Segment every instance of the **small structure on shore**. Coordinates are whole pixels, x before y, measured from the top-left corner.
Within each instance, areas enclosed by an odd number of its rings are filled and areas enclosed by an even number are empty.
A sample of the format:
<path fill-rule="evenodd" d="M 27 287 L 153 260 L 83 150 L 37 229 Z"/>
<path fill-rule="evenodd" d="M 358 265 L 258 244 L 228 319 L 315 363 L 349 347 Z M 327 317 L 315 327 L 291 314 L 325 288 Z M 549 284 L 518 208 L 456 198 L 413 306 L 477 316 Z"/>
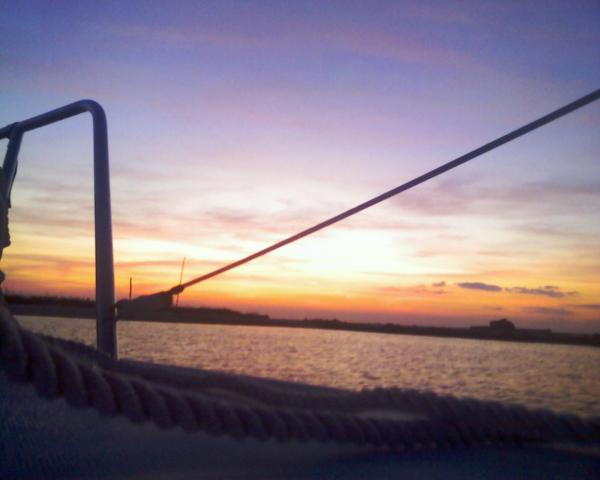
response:
<path fill-rule="evenodd" d="M 517 328 L 514 323 L 503 317 L 502 319 L 490 321 L 488 326 L 471 326 L 469 330 L 474 333 L 497 338 L 509 338 L 527 340 L 537 340 L 546 339 L 552 336 L 552 329 L 529 329 Z"/>
<path fill-rule="evenodd" d="M 490 321 L 489 326 L 490 331 L 494 333 L 503 334 L 513 334 L 516 329 L 515 324 L 505 318 L 493 321 Z"/>
<path fill-rule="evenodd" d="M 490 321 L 488 326 L 471 326 L 470 330 L 474 332 L 494 336 L 509 337 L 514 335 L 517 329 L 514 323 L 503 317 L 502 319 Z"/>

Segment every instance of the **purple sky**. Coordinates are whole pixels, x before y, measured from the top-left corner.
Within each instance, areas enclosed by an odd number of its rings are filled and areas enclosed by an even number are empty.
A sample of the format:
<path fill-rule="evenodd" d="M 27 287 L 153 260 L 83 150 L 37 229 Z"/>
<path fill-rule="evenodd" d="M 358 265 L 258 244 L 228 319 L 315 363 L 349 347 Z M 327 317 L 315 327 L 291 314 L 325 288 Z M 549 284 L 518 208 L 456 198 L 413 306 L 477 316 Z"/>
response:
<path fill-rule="evenodd" d="M 92 98 L 104 105 L 109 119 L 118 292 L 122 295 L 132 275 L 140 294 L 172 286 L 182 257 L 189 257 L 187 278 L 249 253 L 388 189 L 531 120 L 600 86 L 600 3 L 592 2 L 145 2 L 24 2 L 18 6 L 0 0 L 0 126 L 82 98 Z M 182 302 L 234 306 L 294 316 L 319 314 L 351 319 L 368 318 L 455 324 L 505 315 L 529 325 L 599 331 L 600 165 L 600 105 L 592 105 L 430 184 L 212 283 L 183 295 Z M 11 214 L 14 245 L 6 252 L 7 287 L 17 291 L 84 294 L 91 293 L 91 193 L 89 120 L 75 119 L 25 137 Z M 548 285 L 558 287 L 564 296 L 535 294 Z M 499 290 L 464 288 L 464 284 L 496 285 Z M 431 285 L 445 281 L 442 291 Z M 59 281 L 48 281 L 59 270 Z"/>

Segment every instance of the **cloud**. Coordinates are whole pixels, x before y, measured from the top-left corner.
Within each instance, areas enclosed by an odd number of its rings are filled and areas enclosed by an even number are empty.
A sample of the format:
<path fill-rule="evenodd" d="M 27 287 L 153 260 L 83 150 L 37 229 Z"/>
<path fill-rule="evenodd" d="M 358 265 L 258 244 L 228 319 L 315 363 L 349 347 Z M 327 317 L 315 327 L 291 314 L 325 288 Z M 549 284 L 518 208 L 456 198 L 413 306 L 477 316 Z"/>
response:
<path fill-rule="evenodd" d="M 7 251 L 5 259 L 11 262 L 10 271 L 28 270 L 34 268 L 42 269 L 63 267 L 74 268 L 93 268 L 95 264 L 93 259 L 80 258 L 41 254 L 34 254 L 32 253 L 26 254 Z"/>
<path fill-rule="evenodd" d="M 455 284 L 461 288 L 497 292 L 502 291 L 524 295 L 543 296 L 551 298 L 559 298 L 570 297 L 579 295 L 579 292 L 575 291 L 563 291 L 560 287 L 553 285 L 547 285 L 543 287 L 533 288 L 522 287 L 518 286 L 514 287 L 508 287 L 504 288 L 498 285 L 488 284 L 480 282 L 463 282 Z"/>
<path fill-rule="evenodd" d="M 338 52 L 365 57 L 429 65 L 450 64 L 475 67 L 474 61 L 471 56 L 445 42 L 435 41 L 430 36 L 426 40 L 408 29 L 387 32 L 381 28 L 381 17 L 360 12 L 361 21 L 357 22 L 350 18 L 335 14 L 335 28 L 331 28 L 321 9 L 317 16 L 305 11 L 302 15 L 294 14 L 295 20 L 276 21 L 260 8 L 246 8 L 243 16 L 231 16 L 223 11 L 215 15 L 223 15 L 222 19 L 204 23 L 200 29 L 197 22 L 180 22 L 177 27 L 144 23 L 115 25 L 113 21 L 100 27 L 112 35 L 132 42 L 157 43 L 175 48 L 195 51 L 213 49 L 226 53 L 260 51 L 264 55 L 280 52 L 296 52 L 300 49 Z M 396 18 L 395 25 L 409 22 L 412 16 L 406 14 L 406 8 L 385 12 L 386 18 Z M 428 22 L 439 23 L 434 19 L 429 17 Z M 223 29 L 221 22 L 226 23 L 228 28 Z"/>
<path fill-rule="evenodd" d="M 511 216 L 521 217 L 529 212 L 544 213 L 552 215 L 563 212 L 572 212 L 581 201 L 597 201 L 600 197 L 600 185 L 592 180 L 550 181 L 522 182 L 517 185 L 485 185 L 485 177 L 472 176 L 471 179 L 458 174 L 452 177 L 442 179 L 413 191 L 409 194 L 391 202 L 405 212 L 407 208 L 416 213 L 440 216 L 452 216 L 460 214 L 477 215 L 489 215 L 490 208 Z M 546 226 L 533 224 L 528 230 L 546 232 Z M 522 227 L 528 227 L 526 222 Z"/>
<path fill-rule="evenodd" d="M 568 316 L 572 314 L 570 310 L 563 308 L 541 307 L 526 307 L 524 310 L 530 313 L 541 315 L 550 316 Z"/>
<path fill-rule="evenodd" d="M 431 285 L 434 287 L 443 287 L 447 284 L 446 283 L 445 281 L 439 281 L 441 282 L 436 282 Z"/>
<path fill-rule="evenodd" d="M 568 307 L 583 309 L 594 310 L 599 310 L 600 312 L 600 304 L 572 304 Z"/>
<path fill-rule="evenodd" d="M 466 289 L 481 290 L 493 292 L 497 292 L 502 291 L 502 287 L 498 286 L 499 285 L 488 284 L 480 282 L 460 282 L 460 283 L 455 284 L 461 288 Z"/>
<path fill-rule="evenodd" d="M 579 293 L 575 291 L 562 292 L 560 288 L 555 286 L 547 285 L 548 286 L 536 288 L 516 287 L 504 289 L 508 292 L 520 294 L 541 296 L 545 296 L 551 298 L 563 298 L 567 296 L 575 296 Z"/>
<path fill-rule="evenodd" d="M 376 287 L 374 290 L 376 294 L 391 295 L 436 295 L 443 295 L 447 293 L 446 291 L 442 290 L 430 290 L 427 286 L 421 285 L 415 285 L 411 286 L 386 286 Z"/>

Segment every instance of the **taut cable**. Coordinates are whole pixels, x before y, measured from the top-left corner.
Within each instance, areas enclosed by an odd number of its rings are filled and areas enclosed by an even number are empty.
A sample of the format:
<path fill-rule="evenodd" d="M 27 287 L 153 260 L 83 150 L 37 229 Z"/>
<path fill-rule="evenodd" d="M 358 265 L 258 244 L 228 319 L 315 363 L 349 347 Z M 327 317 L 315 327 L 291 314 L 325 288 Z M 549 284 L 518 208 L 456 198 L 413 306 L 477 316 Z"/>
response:
<path fill-rule="evenodd" d="M 166 292 L 160 292 L 173 295 L 181 293 L 184 289 L 226 272 L 325 228 L 349 217 L 438 176 L 502 145 L 507 143 L 597 100 L 600 98 L 600 88 L 544 116 L 510 132 L 492 141 L 405 183 L 341 213 L 259 251 L 208 273 L 173 287 Z"/>

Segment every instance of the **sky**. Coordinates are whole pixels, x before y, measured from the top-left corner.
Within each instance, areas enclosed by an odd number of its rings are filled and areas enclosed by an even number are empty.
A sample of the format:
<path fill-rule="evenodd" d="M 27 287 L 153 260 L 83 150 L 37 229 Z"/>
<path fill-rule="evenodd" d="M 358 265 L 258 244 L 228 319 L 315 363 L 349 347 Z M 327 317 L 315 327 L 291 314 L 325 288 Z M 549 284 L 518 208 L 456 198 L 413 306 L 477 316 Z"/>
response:
<path fill-rule="evenodd" d="M 86 97 L 100 101 L 108 116 L 117 298 L 126 298 L 132 276 L 134 296 L 151 293 L 177 285 L 182 258 L 187 257 L 184 281 L 224 265 L 375 196 L 600 87 L 600 5 L 597 1 L 501 2 L 268 1 L 168 2 L 23 2 L 19 6 L 0 0 L 0 127 Z M 600 101 L 417 188 L 252 263 L 184 291 L 179 304 L 235 308 L 289 318 L 319 317 L 410 324 L 465 326 L 505 317 L 524 327 L 600 333 Z M 79 116 L 24 136 L 10 214 L 12 243 L 2 259 L 8 293 L 94 296 L 92 146 L 90 116 Z"/>

